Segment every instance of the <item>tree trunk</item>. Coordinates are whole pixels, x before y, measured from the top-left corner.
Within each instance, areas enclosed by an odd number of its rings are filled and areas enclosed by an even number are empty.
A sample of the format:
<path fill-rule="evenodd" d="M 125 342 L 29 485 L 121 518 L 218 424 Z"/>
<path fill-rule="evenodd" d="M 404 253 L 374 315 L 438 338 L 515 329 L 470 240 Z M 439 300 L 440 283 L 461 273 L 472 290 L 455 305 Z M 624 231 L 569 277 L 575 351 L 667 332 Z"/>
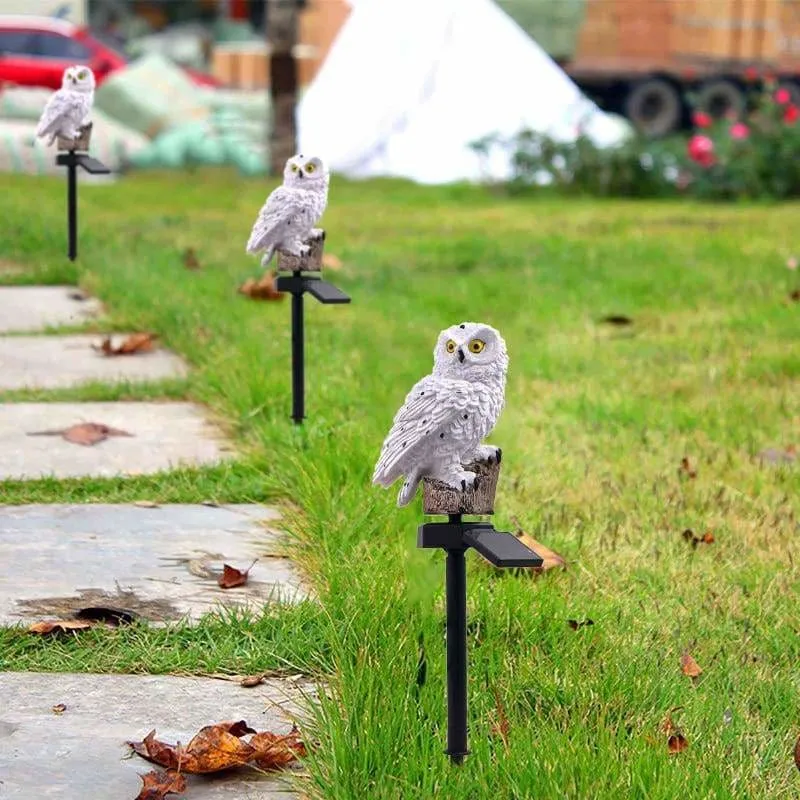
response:
<path fill-rule="evenodd" d="M 296 130 L 297 66 L 292 50 L 297 43 L 299 4 L 296 0 L 268 0 L 266 25 L 267 41 L 271 48 L 270 63 L 270 78 L 273 122 L 270 140 L 270 161 L 273 174 L 282 175 L 287 160 L 297 152 Z"/>

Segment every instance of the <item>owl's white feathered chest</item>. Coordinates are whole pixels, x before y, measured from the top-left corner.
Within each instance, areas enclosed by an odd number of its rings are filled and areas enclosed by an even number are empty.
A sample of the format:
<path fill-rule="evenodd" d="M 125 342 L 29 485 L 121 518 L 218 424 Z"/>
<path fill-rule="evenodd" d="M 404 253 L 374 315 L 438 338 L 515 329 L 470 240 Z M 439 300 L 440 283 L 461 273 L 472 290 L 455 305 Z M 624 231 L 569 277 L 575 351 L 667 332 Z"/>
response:
<path fill-rule="evenodd" d="M 456 452 L 460 458 L 468 458 L 495 426 L 504 405 L 504 387 L 494 382 L 474 382 L 469 384 L 468 395 L 469 399 L 465 410 L 452 421 L 444 438 L 440 440 L 435 450 L 435 454 Z"/>
<path fill-rule="evenodd" d="M 298 203 L 298 209 L 295 219 L 296 225 L 302 229 L 306 236 L 314 226 L 318 222 L 325 210 L 327 202 L 327 187 L 323 189 L 307 190 L 296 188 L 292 190 L 296 196 Z"/>

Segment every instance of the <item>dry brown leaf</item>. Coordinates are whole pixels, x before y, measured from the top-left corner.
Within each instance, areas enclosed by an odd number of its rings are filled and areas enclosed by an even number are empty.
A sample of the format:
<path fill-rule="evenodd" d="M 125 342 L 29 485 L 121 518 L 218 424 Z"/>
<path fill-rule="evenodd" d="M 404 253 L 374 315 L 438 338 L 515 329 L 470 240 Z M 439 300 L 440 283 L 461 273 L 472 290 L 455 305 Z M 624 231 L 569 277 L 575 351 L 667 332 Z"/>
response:
<path fill-rule="evenodd" d="M 567 620 L 567 624 L 574 630 L 578 630 L 582 627 L 594 625 L 594 621 L 588 617 L 587 619 L 579 621 L 578 620 L 570 619 Z"/>
<path fill-rule="evenodd" d="M 134 333 L 125 338 L 119 346 L 114 346 L 110 336 L 106 337 L 100 346 L 93 345 L 93 348 L 107 356 L 114 356 L 131 355 L 150 352 L 154 349 L 154 343 L 157 335 L 150 333 Z"/>
<path fill-rule="evenodd" d="M 295 727 L 286 737 L 268 732 L 255 733 L 244 720 L 235 722 L 226 722 L 204 727 L 185 747 L 180 744 L 172 745 L 155 740 L 155 730 L 151 731 L 141 742 L 127 742 L 133 751 L 145 759 L 168 769 L 177 769 L 188 774 L 201 774 L 221 771 L 253 762 L 263 769 L 273 769 L 287 765 L 306 752 Z M 254 733 L 249 743 L 240 738 Z"/>
<path fill-rule="evenodd" d="M 190 270 L 196 270 L 200 269 L 200 264 L 195 251 L 194 247 L 187 247 L 183 254 L 182 259 L 183 265 Z"/>
<path fill-rule="evenodd" d="M 252 278 L 247 279 L 238 289 L 239 293 L 243 294 L 251 299 L 268 300 L 282 300 L 286 294 L 278 291 L 275 284 L 277 275 L 274 271 L 265 275 L 257 281 Z"/>
<path fill-rule="evenodd" d="M 688 743 L 682 733 L 676 732 L 669 736 L 667 741 L 669 754 L 674 755 L 679 753 L 688 748 Z"/>
<path fill-rule="evenodd" d="M 247 676 L 240 681 L 240 685 L 245 688 L 252 688 L 261 684 L 264 682 L 264 678 L 263 673 L 259 675 Z"/>
<path fill-rule="evenodd" d="M 685 529 L 682 534 L 683 538 L 695 548 L 700 544 L 710 544 L 715 541 L 715 537 L 711 531 L 707 531 L 700 537 L 696 536 L 693 530 L 689 529 Z"/>
<path fill-rule="evenodd" d="M 684 674 L 692 678 L 697 678 L 702 673 L 702 669 L 688 651 L 684 651 L 680 659 L 681 669 Z"/>
<path fill-rule="evenodd" d="M 681 752 L 688 747 L 688 743 L 678 726 L 676 726 L 672 719 L 672 714 L 684 708 L 680 706 L 671 709 L 666 716 L 662 727 L 664 732 L 667 736 L 667 742 L 669 753 L 673 755 Z"/>
<path fill-rule="evenodd" d="M 565 568 L 567 564 L 566 560 L 560 555 L 534 539 L 524 532 L 518 531 L 516 535 L 518 539 L 530 549 L 534 550 L 542 559 L 543 563 L 541 567 L 535 567 L 531 569 L 537 573 L 556 568 Z"/>
<path fill-rule="evenodd" d="M 67 709 L 67 707 L 64 703 L 60 703 L 52 707 L 53 714 L 60 715 Z"/>
<path fill-rule="evenodd" d="M 789 296 L 789 300 L 796 302 L 800 301 L 800 289 L 796 289 L 791 292 Z"/>
<path fill-rule="evenodd" d="M 301 740 L 297 728 L 293 727 L 289 734 L 282 736 L 269 732 L 257 733 L 250 741 L 250 745 L 255 751 L 254 761 L 256 765 L 265 770 L 276 769 L 289 765 L 298 758 L 306 755 L 306 749 L 304 744 Z"/>
<path fill-rule="evenodd" d="M 800 738 L 799 736 L 795 744 L 794 751 L 794 761 L 796 766 L 799 771 L 800 769 Z"/>
<path fill-rule="evenodd" d="M 93 627 L 93 623 L 86 620 L 76 620 L 47 620 L 38 622 L 33 624 L 28 628 L 28 632 L 40 635 L 59 634 L 73 631 L 84 630 Z"/>
<path fill-rule="evenodd" d="M 683 457 L 680 465 L 679 474 L 690 479 L 695 479 L 697 476 L 697 472 L 692 466 L 688 458 L 689 457 Z"/>
<path fill-rule="evenodd" d="M 68 442 L 85 446 L 92 446 L 101 442 L 112 436 L 122 436 L 131 437 L 133 434 L 98 423 L 89 422 L 76 424 L 65 429 L 40 431 L 28 433 L 29 436 L 54 436 L 59 435 Z"/>
<path fill-rule="evenodd" d="M 186 791 L 186 780 L 184 775 L 174 771 L 158 772 L 154 770 L 144 775 L 140 775 L 143 785 L 140 793 L 135 800 L 162 800 L 168 794 L 181 794 Z"/>
<path fill-rule="evenodd" d="M 321 261 L 322 267 L 336 271 L 340 270 L 342 268 L 343 264 L 340 258 L 333 254 L 327 253 L 323 253 Z"/>
<path fill-rule="evenodd" d="M 246 570 L 242 571 L 227 564 L 223 564 L 223 573 L 218 579 L 218 585 L 224 589 L 228 589 L 240 586 L 246 584 L 250 570 L 259 559 L 255 559 Z"/>

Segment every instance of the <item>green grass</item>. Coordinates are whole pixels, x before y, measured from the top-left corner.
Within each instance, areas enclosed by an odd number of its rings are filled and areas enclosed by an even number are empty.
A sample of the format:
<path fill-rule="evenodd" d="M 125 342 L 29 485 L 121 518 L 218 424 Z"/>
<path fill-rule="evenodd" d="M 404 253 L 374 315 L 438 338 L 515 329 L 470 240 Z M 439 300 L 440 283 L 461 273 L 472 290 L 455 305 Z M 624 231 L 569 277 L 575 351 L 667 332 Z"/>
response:
<path fill-rule="evenodd" d="M 288 303 L 255 303 L 236 294 L 236 285 L 259 269 L 242 251 L 254 215 L 269 187 L 224 173 L 136 175 L 114 186 L 82 187 L 80 258 L 74 266 L 65 261 L 62 181 L 0 178 L 1 259 L 26 268 L 8 281 L 75 281 L 109 305 L 114 329 L 151 329 L 194 367 L 186 384 L 154 389 L 203 403 L 225 424 L 242 457 L 230 466 L 122 481 L 0 483 L 3 502 L 150 500 L 287 500 L 285 523 L 301 565 L 319 593 L 320 605 L 273 611 L 265 621 L 208 619 L 196 630 L 97 632 L 59 643 L 32 641 L 18 630 L 0 634 L 4 668 L 249 672 L 287 665 L 325 677 L 331 692 L 314 711 L 310 790 L 325 799 L 430 798 L 794 798 L 800 790 L 791 750 L 800 730 L 798 465 L 764 466 L 759 451 L 796 443 L 800 432 L 799 306 L 786 300 L 800 279 L 785 267 L 799 208 L 506 198 L 463 187 L 430 189 L 393 181 L 332 184 L 327 247 L 346 263 L 332 278 L 355 298 L 351 306 L 307 306 L 307 422 L 300 431 L 290 423 Z M 393 414 L 413 382 L 428 371 L 437 331 L 466 318 L 495 324 L 508 341 L 511 361 L 505 413 L 491 440 L 505 450 L 495 525 L 516 525 L 568 558 L 568 568 L 539 576 L 500 574 L 469 555 L 471 754 L 462 769 L 451 768 L 442 753 L 445 733 L 442 555 L 414 548 L 420 506 L 398 510 L 392 493 L 369 486 L 372 468 Z M 678 705 L 674 716 L 690 746 L 670 757 L 661 722 Z M 680 672 L 679 655 L 687 647 L 705 670 L 695 685 Z M 680 536 L 684 529 L 714 532 L 715 543 L 693 548 Z M 632 329 L 617 330 L 598 322 L 612 312 L 634 318 Z M 184 247 L 195 247 L 203 269 L 189 273 L 179 257 Z M 509 719 L 508 747 L 492 732 L 501 712 Z M 417 686 L 420 638 L 428 661 L 426 682 Z M 684 455 L 698 469 L 695 480 L 678 474 Z M 586 617 L 596 624 L 573 632 L 566 620 Z"/>

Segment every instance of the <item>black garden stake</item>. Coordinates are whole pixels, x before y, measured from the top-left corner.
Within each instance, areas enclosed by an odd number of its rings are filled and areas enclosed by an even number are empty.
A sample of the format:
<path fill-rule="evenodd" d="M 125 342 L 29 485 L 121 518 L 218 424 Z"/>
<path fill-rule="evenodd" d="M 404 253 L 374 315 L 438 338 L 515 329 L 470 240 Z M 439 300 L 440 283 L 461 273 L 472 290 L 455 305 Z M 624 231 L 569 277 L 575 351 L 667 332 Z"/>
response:
<path fill-rule="evenodd" d="M 417 543 L 419 548 L 442 548 L 446 553 L 446 621 L 447 685 L 447 748 L 445 752 L 454 764 L 461 764 L 468 753 L 467 619 L 466 606 L 466 570 L 465 553 L 471 546 L 496 567 L 541 567 L 544 560 L 511 533 L 496 531 L 490 522 L 464 521 L 462 515 L 490 515 L 494 513 L 493 506 L 500 464 L 470 464 L 464 468 L 478 473 L 479 479 L 478 488 L 459 492 L 437 481 L 424 479 L 424 514 L 448 516 L 448 522 L 429 522 L 419 526 Z"/>
<path fill-rule="evenodd" d="M 81 128 L 79 137 L 75 140 L 58 137 L 57 142 L 58 153 L 56 157 L 56 165 L 67 167 L 67 213 L 68 235 L 68 256 L 70 260 L 74 261 L 77 255 L 77 170 L 79 166 L 89 174 L 110 174 L 111 170 L 100 161 L 88 155 L 88 150 L 91 137 L 92 124 L 90 123 Z"/>
<path fill-rule="evenodd" d="M 334 285 L 321 278 L 322 254 L 325 238 L 325 230 L 315 229 L 307 243 L 311 249 L 306 256 L 298 257 L 278 251 L 278 272 L 276 283 L 276 290 L 292 293 L 292 420 L 299 425 L 305 417 L 304 315 L 304 305 L 303 296 L 307 292 L 324 304 L 345 304 L 351 302 L 351 298 Z"/>

